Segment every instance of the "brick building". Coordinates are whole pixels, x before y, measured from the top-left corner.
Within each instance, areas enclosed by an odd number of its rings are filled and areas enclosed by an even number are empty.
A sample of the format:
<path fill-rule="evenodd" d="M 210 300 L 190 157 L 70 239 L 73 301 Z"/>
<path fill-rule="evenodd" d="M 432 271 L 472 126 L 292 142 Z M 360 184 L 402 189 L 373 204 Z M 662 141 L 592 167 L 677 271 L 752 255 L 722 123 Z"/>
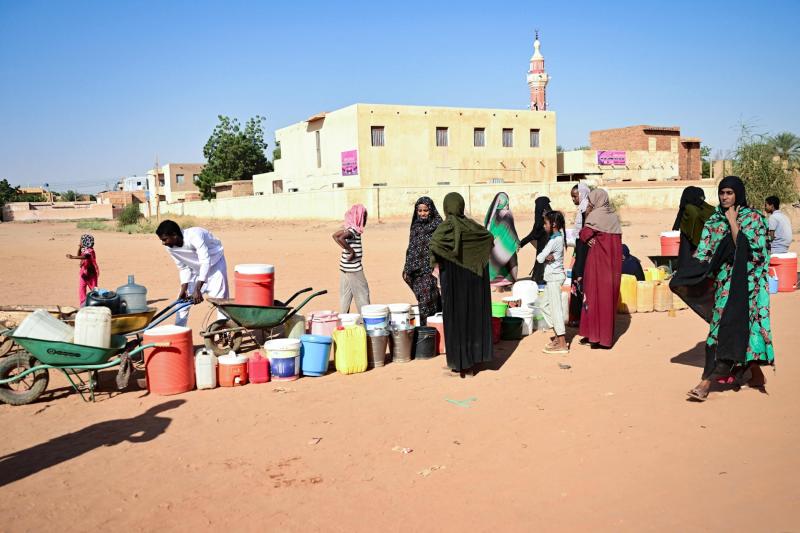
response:
<path fill-rule="evenodd" d="M 701 180 L 702 166 L 700 148 L 701 139 L 692 137 L 681 137 L 679 127 L 664 127 L 644 125 L 594 131 L 590 132 L 590 141 L 591 149 L 597 151 L 616 151 L 647 152 L 651 153 L 666 152 L 677 154 L 678 170 L 678 178 L 682 180 Z"/>

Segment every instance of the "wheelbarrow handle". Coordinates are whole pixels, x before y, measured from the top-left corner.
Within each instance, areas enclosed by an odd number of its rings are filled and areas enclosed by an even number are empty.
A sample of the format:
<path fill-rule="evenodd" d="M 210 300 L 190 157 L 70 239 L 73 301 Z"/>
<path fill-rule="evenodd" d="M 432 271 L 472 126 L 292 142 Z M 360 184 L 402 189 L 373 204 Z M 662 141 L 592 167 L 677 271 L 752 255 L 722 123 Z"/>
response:
<path fill-rule="evenodd" d="M 313 290 L 312 286 L 302 289 L 293 294 L 289 299 L 284 302 L 284 305 L 288 307 L 291 302 L 299 295 Z"/>
<path fill-rule="evenodd" d="M 150 348 L 161 347 L 171 347 L 171 342 L 166 341 L 164 342 L 156 342 L 152 343 L 144 344 L 128 352 L 128 355 L 131 356 L 135 355 L 145 350 Z"/>
<path fill-rule="evenodd" d="M 310 295 L 301 303 L 286 315 L 281 321 L 278 325 L 282 324 L 288 321 L 292 317 L 301 309 L 311 300 L 316 297 L 322 295 L 327 294 L 328 290 L 320 290 Z"/>
<path fill-rule="evenodd" d="M 142 331 L 148 330 L 162 323 L 181 310 L 194 305 L 192 300 L 188 299 L 183 300 L 176 300 L 153 317 L 150 322 Z"/>

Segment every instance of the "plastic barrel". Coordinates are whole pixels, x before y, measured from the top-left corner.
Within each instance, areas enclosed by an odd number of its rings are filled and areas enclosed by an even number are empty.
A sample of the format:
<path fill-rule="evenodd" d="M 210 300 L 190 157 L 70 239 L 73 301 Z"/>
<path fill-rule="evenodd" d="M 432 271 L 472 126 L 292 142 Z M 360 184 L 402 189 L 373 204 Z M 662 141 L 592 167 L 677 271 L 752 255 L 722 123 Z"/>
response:
<path fill-rule="evenodd" d="M 664 256 L 678 256 L 680 245 L 680 231 L 669 231 L 660 233 L 661 255 Z"/>
<path fill-rule="evenodd" d="M 416 359 L 429 359 L 435 357 L 437 354 L 437 341 L 436 343 L 437 332 L 436 328 L 419 326 L 414 329 L 414 342 L 413 357 Z"/>
<path fill-rule="evenodd" d="M 194 359 L 192 337 L 192 332 L 190 328 L 171 325 L 152 328 L 145 332 L 143 338 L 143 344 L 169 342 L 171 346 L 150 348 L 145 351 L 144 358 L 148 391 L 153 394 L 166 395 L 178 394 L 192 390 L 195 384 Z"/>
<path fill-rule="evenodd" d="M 274 266 L 267 264 L 243 264 L 235 266 L 234 272 L 235 288 L 235 300 L 237 304 L 259 306 L 272 306 L 274 302 Z"/>
<path fill-rule="evenodd" d="M 797 255 L 790 252 L 788 253 L 781 253 L 773 254 L 770 259 L 770 267 L 775 269 L 777 273 L 778 283 L 778 292 L 791 292 L 796 289 L 798 276 L 797 271 Z"/>
<path fill-rule="evenodd" d="M 302 344 L 301 351 L 301 367 L 303 376 L 324 376 L 328 371 L 332 341 L 332 338 L 328 336 L 312 335 L 304 335 L 299 338 Z"/>

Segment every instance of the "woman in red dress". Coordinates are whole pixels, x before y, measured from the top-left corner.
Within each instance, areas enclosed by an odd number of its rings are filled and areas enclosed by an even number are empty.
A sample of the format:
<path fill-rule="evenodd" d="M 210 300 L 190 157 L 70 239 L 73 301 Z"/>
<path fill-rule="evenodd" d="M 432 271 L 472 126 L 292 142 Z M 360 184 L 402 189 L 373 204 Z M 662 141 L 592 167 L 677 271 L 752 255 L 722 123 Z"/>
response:
<path fill-rule="evenodd" d="M 609 348 L 613 346 L 616 311 L 619 299 L 622 263 L 622 241 L 620 220 L 610 202 L 608 194 L 604 189 L 594 189 L 589 193 L 584 225 L 578 237 L 590 247 L 586 261 L 582 278 L 584 298 L 579 334 L 584 338 L 579 342 L 596 347 Z"/>

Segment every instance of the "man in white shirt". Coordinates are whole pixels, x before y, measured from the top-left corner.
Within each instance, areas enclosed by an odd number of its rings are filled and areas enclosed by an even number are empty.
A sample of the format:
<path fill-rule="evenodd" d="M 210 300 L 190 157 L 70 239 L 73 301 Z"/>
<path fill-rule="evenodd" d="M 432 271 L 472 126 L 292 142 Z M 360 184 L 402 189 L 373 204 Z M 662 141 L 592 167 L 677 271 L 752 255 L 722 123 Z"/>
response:
<path fill-rule="evenodd" d="M 780 211 L 780 200 L 775 196 L 771 196 L 765 199 L 765 210 L 769 216 L 768 223 L 768 238 L 770 245 L 770 254 L 787 253 L 793 238 L 791 223 L 786 215 Z"/>
<path fill-rule="evenodd" d="M 179 299 L 191 298 L 196 305 L 202 302 L 204 293 L 213 298 L 229 298 L 227 275 L 227 267 L 222 244 L 208 230 L 198 227 L 188 228 L 182 231 L 178 224 L 170 220 L 164 220 L 155 231 L 177 265 L 181 284 Z M 189 308 L 184 308 L 176 314 L 176 325 L 185 326 L 188 320 Z M 225 319 L 224 315 L 218 313 L 219 319 Z"/>

